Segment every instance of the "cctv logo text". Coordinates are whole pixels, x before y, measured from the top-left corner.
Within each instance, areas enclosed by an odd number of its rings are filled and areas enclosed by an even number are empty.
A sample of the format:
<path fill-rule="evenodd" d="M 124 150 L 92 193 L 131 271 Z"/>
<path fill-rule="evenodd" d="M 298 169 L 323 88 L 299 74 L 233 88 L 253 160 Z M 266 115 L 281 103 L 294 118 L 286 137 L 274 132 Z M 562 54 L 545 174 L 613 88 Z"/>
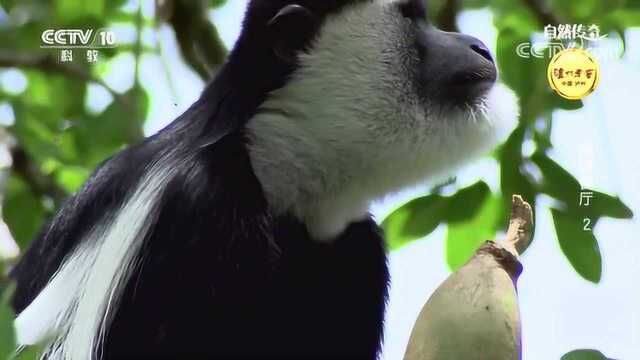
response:
<path fill-rule="evenodd" d="M 41 34 L 42 48 L 98 48 L 115 47 L 115 37 L 113 32 L 105 29 L 101 29 L 97 31 L 90 29 L 83 30 L 79 29 L 47 29 Z"/>

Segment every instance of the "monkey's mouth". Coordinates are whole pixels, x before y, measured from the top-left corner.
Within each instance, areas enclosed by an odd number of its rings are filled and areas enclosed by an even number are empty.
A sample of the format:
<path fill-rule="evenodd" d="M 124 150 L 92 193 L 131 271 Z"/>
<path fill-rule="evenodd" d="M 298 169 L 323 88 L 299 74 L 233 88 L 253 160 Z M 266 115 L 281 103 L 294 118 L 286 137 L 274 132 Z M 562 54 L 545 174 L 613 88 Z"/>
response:
<path fill-rule="evenodd" d="M 453 75 L 451 82 L 453 86 L 472 86 L 477 83 L 494 83 L 497 79 L 497 75 L 495 71 L 479 70 L 480 71 L 466 72 L 459 72 Z"/>
<path fill-rule="evenodd" d="M 497 69 L 492 63 L 491 65 L 478 67 L 473 69 L 467 69 L 459 71 L 453 74 L 451 78 L 451 84 L 454 86 L 474 86 L 477 84 L 482 84 L 487 83 L 494 84 L 497 80 Z"/>
<path fill-rule="evenodd" d="M 495 67 L 489 66 L 477 69 L 462 71 L 456 73 L 451 77 L 449 85 L 450 92 L 449 95 L 453 97 L 457 103 L 464 104 L 474 103 L 479 99 L 485 96 L 497 81 L 497 71 Z"/>

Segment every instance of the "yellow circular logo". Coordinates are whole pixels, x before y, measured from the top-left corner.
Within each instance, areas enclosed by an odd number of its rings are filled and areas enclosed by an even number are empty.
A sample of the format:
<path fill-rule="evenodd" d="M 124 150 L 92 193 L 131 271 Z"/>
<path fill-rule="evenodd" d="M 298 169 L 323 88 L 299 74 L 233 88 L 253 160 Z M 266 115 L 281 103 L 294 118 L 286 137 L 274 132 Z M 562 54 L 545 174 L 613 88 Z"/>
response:
<path fill-rule="evenodd" d="M 557 94 L 564 98 L 572 100 L 579 100 L 584 98 L 593 92 L 599 84 L 600 76 L 600 69 L 596 60 L 587 50 L 575 48 L 571 48 L 562 51 L 556 54 L 551 61 L 548 68 L 548 80 L 551 87 Z"/>

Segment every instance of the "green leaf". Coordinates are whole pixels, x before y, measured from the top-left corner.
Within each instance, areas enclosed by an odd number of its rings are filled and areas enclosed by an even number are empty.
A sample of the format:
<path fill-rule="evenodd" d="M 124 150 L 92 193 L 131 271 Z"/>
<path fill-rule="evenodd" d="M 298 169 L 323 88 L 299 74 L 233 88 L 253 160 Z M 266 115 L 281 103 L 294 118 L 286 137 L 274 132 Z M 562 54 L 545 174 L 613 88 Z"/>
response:
<path fill-rule="evenodd" d="M 429 235 L 443 221 L 447 204 L 447 199 L 439 195 L 431 195 L 412 200 L 395 211 L 386 218 L 382 223 L 382 227 L 388 240 L 388 245 L 390 250 L 395 250 L 411 242 Z"/>
<path fill-rule="evenodd" d="M 43 351 L 43 347 L 41 346 L 29 346 L 21 350 L 20 353 L 13 359 L 11 360 L 39 360 Z"/>
<path fill-rule="evenodd" d="M 109 11 L 111 9 L 120 10 L 120 6 L 121 7 L 127 3 L 127 0 L 106 0 L 106 6 Z"/>
<path fill-rule="evenodd" d="M 616 27 L 623 30 L 629 27 L 635 27 L 640 26 L 640 8 L 634 10 L 628 9 L 620 10 L 610 13 L 608 17 L 604 20 L 605 24 L 605 29 L 603 30 L 611 29 Z"/>
<path fill-rule="evenodd" d="M 0 359 L 8 359 L 12 357 L 16 349 L 16 340 L 14 326 L 14 314 L 10 306 L 10 299 L 13 293 L 13 285 L 11 288 L 3 292 L 2 297 L 0 300 Z"/>
<path fill-rule="evenodd" d="M 37 105 L 17 101 L 12 103 L 15 113 L 16 122 L 10 129 L 20 143 L 33 158 L 40 160 L 53 155 L 57 153 L 56 142 L 56 131 L 57 125 L 53 119 L 55 110 L 49 110 L 49 107 Z"/>
<path fill-rule="evenodd" d="M 567 207 L 580 216 L 591 219 L 594 225 L 602 217 L 609 217 L 621 219 L 628 219 L 633 218 L 633 211 L 623 203 L 620 198 L 592 190 L 582 189 L 582 187 L 576 178 L 546 155 L 540 152 L 536 152 L 531 158 L 541 171 L 544 177 L 544 181 L 541 190 L 550 196 L 555 198 L 564 202 Z M 582 191 L 589 191 L 593 192 L 593 197 L 590 206 L 580 206 L 580 197 Z"/>
<path fill-rule="evenodd" d="M 220 7 L 224 5 L 228 1 L 226 0 L 210 0 L 210 6 L 214 8 Z"/>
<path fill-rule="evenodd" d="M 140 141 L 143 137 L 142 126 L 149 107 L 148 95 L 142 88 L 134 87 L 122 96 L 129 102 L 125 103 L 118 101 L 112 102 L 103 112 L 96 116 L 88 116 L 75 122 L 73 126 L 67 130 L 70 134 L 66 135 L 72 137 L 82 157 L 82 164 L 92 168 L 103 161 L 128 144 Z"/>
<path fill-rule="evenodd" d="M 602 267 L 602 258 L 597 241 L 592 231 L 585 231 L 584 217 L 579 213 L 552 209 L 552 214 L 558 240 L 562 251 L 578 274 L 585 279 L 594 283 L 599 283 L 601 279 Z"/>
<path fill-rule="evenodd" d="M 34 71 L 28 71 L 28 87 L 24 95 L 11 102 L 16 116 L 15 125 L 11 127 L 11 131 L 15 135 L 19 142 L 38 163 L 54 157 L 62 162 L 77 161 L 78 153 L 74 143 L 63 137 L 66 126 L 73 123 L 71 120 L 85 117 L 83 102 L 86 86 L 85 82 L 71 81 L 61 76 L 50 76 Z"/>
<path fill-rule="evenodd" d="M 556 14 L 566 19 L 576 20 L 571 23 L 583 23 L 583 21 L 588 21 L 596 13 L 602 14 L 606 8 L 605 2 L 598 0 L 583 0 L 579 2 L 570 2 L 559 0 L 552 0 L 551 3 L 552 7 L 556 12 Z M 610 1 L 613 3 L 616 1 Z"/>
<path fill-rule="evenodd" d="M 472 217 L 465 221 L 450 223 L 447 230 L 446 245 L 446 254 L 447 262 L 452 271 L 456 270 L 466 263 L 486 240 L 493 239 L 496 233 L 496 225 L 500 218 L 501 198 L 491 195 L 486 197 Z"/>
<path fill-rule="evenodd" d="M 580 193 L 582 189 L 580 183 L 567 171 L 546 155 L 540 152 L 537 152 L 532 155 L 531 159 L 538 167 L 544 176 L 544 180 L 541 191 L 559 200 L 564 201 L 567 205 L 571 206 L 579 201 Z"/>
<path fill-rule="evenodd" d="M 524 159 L 522 153 L 522 149 L 526 131 L 526 126 L 522 123 L 510 136 L 508 140 L 502 145 L 498 152 L 498 158 L 500 165 L 502 204 L 500 212 L 501 219 L 499 223 L 504 224 L 508 223 L 511 211 L 512 203 L 512 195 L 521 195 L 525 201 L 531 204 L 533 210 L 535 211 L 535 206 L 538 190 L 536 187 L 523 171 Z"/>
<path fill-rule="evenodd" d="M 498 159 L 500 164 L 501 182 L 501 191 L 507 198 L 509 210 L 511 206 L 511 195 L 516 194 L 522 195 L 525 200 L 533 205 L 536 199 L 537 193 L 536 187 L 522 171 L 524 160 L 522 153 L 522 149 L 525 138 L 526 126 L 522 123 L 510 136 L 506 142 L 501 146 L 498 152 Z"/>
<path fill-rule="evenodd" d="M 56 0 L 56 10 L 58 18 L 63 19 L 67 21 L 89 16 L 94 17 L 102 17 L 104 10 L 104 0 L 93 0 L 89 1 L 83 0 Z"/>
<path fill-rule="evenodd" d="M 463 222 L 472 217 L 476 214 L 490 193 L 489 187 L 483 182 L 479 182 L 466 188 L 460 190 L 455 194 L 449 197 L 434 194 L 413 200 L 402 206 L 387 217 L 382 224 L 389 246 L 390 250 L 394 250 L 426 236 L 435 230 L 439 224 L 446 222 L 450 223 Z"/>
<path fill-rule="evenodd" d="M 553 148 L 552 139 L 551 140 L 553 129 L 553 119 L 552 114 L 548 114 L 543 118 L 539 119 L 540 123 L 544 126 L 537 127 L 533 132 L 533 140 L 535 143 L 538 152 L 539 151 L 545 153 L 550 149 Z"/>
<path fill-rule="evenodd" d="M 608 358 L 600 352 L 595 350 L 576 350 L 571 352 L 564 355 L 560 360 L 611 360 Z"/>
<path fill-rule="evenodd" d="M 44 222 L 45 211 L 42 203 L 39 198 L 35 196 L 26 184 L 19 177 L 12 175 L 8 181 L 6 194 L 3 207 L 3 215 L 15 239 L 21 248 L 25 249 L 35 236 Z"/>
<path fill-rule="evenodd" d="M 610 195 L 595 191 L 593 191 L 592 207 L 587 209 L 593 209 L 594 216 L 601 217 L 603 216 L 620 219 L 630 219 L 634 216 L 633 212 L 629 207 L 625 205 L 619 197 L 610 196 Z"/>
<path fill-rule="evenodd" d="M 491 1 L 487 0 L 466 0 L 464 4 L 465 8 L 472 9 L 482 8 L 486 7 L 490 5 Z"/>
<path fill-rule="evenodd" d="M 90 170 L 89 169 L 77 166 L 68 166 L 60 169 L 56 172 L 55 177 L 56 181 L 65 191 L 69 193 L 73 193 L 77 191 L 88 178 L 90 174 Z"/>
<path fill-rule="evenodd" d="M 530 94 L 533 89 L 532 84 L 532 79 L 530 75 L 534 65 L 531 59 L 525 59 L 518 56 L 516 50 L 520 44 L 528 42 L 530 34 L 528 32 L 522 33 L 510 26 L 504 29 L 498 34 L 496 56 L 500 68 L 501 80 L 516 92 L 523 103 L 530 97 Z"/>
<path fill-rule="evenodd" d="M 446 221 L 450 223 L 463 222 L 467 220 L 476 214 L 490 193 L 490 190 L 486 183 L 480 181 L 466 188 L 460 190 L 455 194 L 449 198 L 449 203 L 447 207 Z"/>
<path fill-rule="evenodd" d="M 554 109 L 571 110 L 577 110 L 582 109 L 584 105 L 582 100 L 570 100 L 563 98 L 560 96 L 550 96 L 549 101 L 549 106 Z"/>

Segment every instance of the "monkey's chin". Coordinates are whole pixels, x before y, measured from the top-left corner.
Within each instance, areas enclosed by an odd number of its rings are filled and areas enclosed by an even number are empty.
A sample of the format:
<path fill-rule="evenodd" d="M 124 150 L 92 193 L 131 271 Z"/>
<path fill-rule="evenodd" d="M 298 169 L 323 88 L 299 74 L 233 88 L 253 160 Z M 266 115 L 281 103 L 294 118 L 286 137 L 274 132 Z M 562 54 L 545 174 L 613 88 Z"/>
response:
<path fill-rule="evenodd" d="M 481 117 L 480 121 L 485 123 L 488 126 L 493 138 L 493 143 L 500 143 L 505 141 L 518 124 L 520 113 L 519 102 L 515 92 L 502 83 L 496 83 L 487 93 L 483 98 L 480 105 L 474 111 L 473 116 Z"/>

